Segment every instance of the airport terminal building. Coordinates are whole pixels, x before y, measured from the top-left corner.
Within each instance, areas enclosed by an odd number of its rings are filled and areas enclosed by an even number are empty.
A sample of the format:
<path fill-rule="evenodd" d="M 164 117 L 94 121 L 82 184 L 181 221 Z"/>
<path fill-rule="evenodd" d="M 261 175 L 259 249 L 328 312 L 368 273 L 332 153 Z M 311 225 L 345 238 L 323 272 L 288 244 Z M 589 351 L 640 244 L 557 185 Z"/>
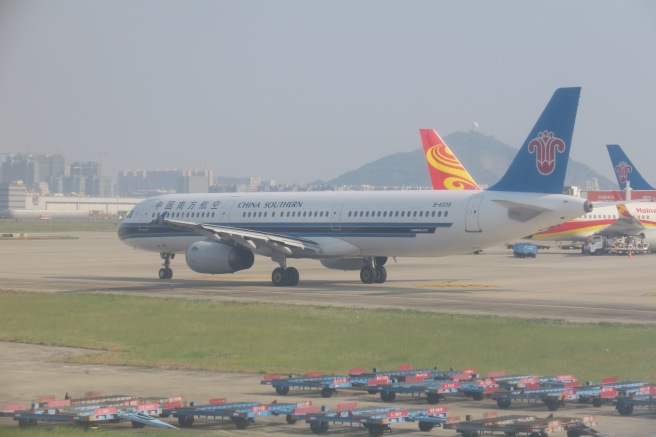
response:
<path fill-rule="evenodd" d="M 9 184 L 0 184 L 0 218 L 9 219 L 121 219 L 137 204 L 144 198 L 108 197 L 85 197 L 56 195 L 50 196 L 42 196 L 38 194 L 29 195 L 23 183 L 13 183 Z"/>

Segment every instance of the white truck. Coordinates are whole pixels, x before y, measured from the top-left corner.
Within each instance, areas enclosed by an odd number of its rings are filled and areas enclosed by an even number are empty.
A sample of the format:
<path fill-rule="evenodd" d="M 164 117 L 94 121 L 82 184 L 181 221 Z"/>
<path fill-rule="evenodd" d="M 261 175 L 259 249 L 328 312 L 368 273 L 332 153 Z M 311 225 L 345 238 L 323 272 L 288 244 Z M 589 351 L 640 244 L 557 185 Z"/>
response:
<path fill-rule="evenodd" d="M 582 253 L 587 253 L 592 255 L 605 254 L 615 254 L 620 255 L 635 254 L 650 253 L 649 244 L 645 239 L 640 236 L 627 236 L 609 237 L 601 235 L 594 235 L 587 238 L 581 249 Z"/>

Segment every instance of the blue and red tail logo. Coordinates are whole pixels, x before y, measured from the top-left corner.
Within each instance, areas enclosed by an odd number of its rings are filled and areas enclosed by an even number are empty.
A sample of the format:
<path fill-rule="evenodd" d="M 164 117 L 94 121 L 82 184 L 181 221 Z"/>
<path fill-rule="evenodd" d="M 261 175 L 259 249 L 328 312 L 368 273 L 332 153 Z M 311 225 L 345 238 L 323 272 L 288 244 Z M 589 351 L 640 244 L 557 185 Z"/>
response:
<path fill-rule="evenodd" d="M 555 137 L 553 132 L 539 132 L 538 137 L 529 142 L 528 152 L 532 154 L 536 153 L 536 167 L 539 173 L 546 176 L 552 173 L 556 167 L 556 152 L 564 153 L 566 149 L 566 145 L 563 140 Z"/>
<path fill-rule="evenodd" d="M 633 171 L 633 167 L 626 162 L 624 160 L 617 165 L 616 165 L 614 169 L 620 182 L 625 184 L 627 180 L 630 172 L 631 173 Z"/>
<path fill-rule="evenodd" d="M 506 173 L 494 186 L 487 191 L 502 191 L 548 193 L 562 193 L 569 155 L 580 93 L 580 87 L 573 88 L 560 88 L 555 92 L 535 124 Z"/>
<path fill-rule="evenodd" d="M 630 188 L 637 190 L 655 190 L 655 188 L 646 181 L 642 176 L 639 171 L 619 145 L 615 144 L 608 144 L 607 147 L 610 159 L 619 185 L 622 190 L 626 189 L 627 181 L 630 185 Z"/>

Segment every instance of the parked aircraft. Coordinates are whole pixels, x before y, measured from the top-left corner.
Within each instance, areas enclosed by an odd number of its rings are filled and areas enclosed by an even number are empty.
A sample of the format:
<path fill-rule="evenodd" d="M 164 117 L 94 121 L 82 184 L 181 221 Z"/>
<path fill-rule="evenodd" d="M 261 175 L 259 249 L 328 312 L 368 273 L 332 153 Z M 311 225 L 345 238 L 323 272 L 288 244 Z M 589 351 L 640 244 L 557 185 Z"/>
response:
<path fill-rule="evenodd" d="M 607 148 L 616 177 L 621 190 L 626 190 L 626 183 L 629 182 L 630 189 L 637 190 L 656 190 L 653 186 L 646 182 L 635 166 L 624 152 L 620 146 L 615 144 L 608 144 Z"/>
<path fill-rule="evenodd" d="M 420 133 L 431 180 L 433 189 L 438 190 L 480 190 L 481 188 L 456 157 L 434 129 L 420 129 Z"/>
<path fill-rule="evenodd" d="M 618 206 L 611 204 L 595 207 L 593 211 L 564 223 L 554 226 L 531 235 L 525 238 L 544 241 L 564 241 L 583 242 L 589 237 L 596 234 L 607 236 L 635 236 L 644 235 L 644 231 L 656 226 L 656 203 L 648 202 L 622 204 L 622 213 L 618 213 Z M 433 188 L 437 190 L 480 190 L 480 187 L 434 129 L 421 129 L 422 140 Z M 609 153 L 611 148 L 620 146 L 609 146 Z M 627 217 L 631 217 L 631 226 Z M 625 156 L 624 161 L 629 161 Z"/>
<path fill-rule="evenodd" d="M 170 260 L 178 253 L 185 253 L 188 266 L 196 272 L 210 274 L 230 273 L 250 268 L 254 262 L 254 254 L 269 257 L 280 265 L 272 271 L 272 284 L 294 286 L 299 282 L 299 270 L 286 264 L 289 259 L 302 258 L 318 259 L 328 268 L 359 269 L 362 283 L 384 283 L 388 275 L 384 265 L 389 256 L 424 257 L 468 253 L 549 227 L 591 211 L 591 204 L 583 199 L 561 194 L 565 175 L 580 92 L 580 88 L 561 88 L 555 92 L 506 173 L 498 183 L 487 190 L 462 191 L 309 192 L 173 194 L 146 199 L 135 207 L 121 225 L 117 234 L 123 242 L 135 248 L 159 252 L 165 264 L 158 273 L 161 279 L 172 278 Z"/>

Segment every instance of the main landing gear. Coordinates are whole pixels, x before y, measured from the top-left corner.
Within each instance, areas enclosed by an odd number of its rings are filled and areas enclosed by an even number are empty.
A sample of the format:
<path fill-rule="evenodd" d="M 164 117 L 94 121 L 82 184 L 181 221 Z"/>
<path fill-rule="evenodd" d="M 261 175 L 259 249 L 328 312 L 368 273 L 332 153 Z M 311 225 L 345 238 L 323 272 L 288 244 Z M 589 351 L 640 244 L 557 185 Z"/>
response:
<path fill-rule="evenodd" d="M 159 279 L 171 279 L 173 275 L 173 271 L 170 267 L 170 260 L 175 258 L 175 253 L 167 253 L 161 252 L 160 257 L 164 260 L 163 267 L 159 271 Z"/>
<path fill-rule="evenodd" d="M 299 282 L 299 273 L 297 269 L 293 267 L 286 267 L 286 256 L 273 256 L 271 260 L 277 261 L 279 264 L 281 266 L 273 270 L 271 278 L 274 286 L 296 286 Z"/>
<path fill-rule="evenodd" d="M 278 286 L 296 286 L 299 282 L 299 273 L 297 269 L 293 267 L 285 268 L 279 267 L 274 269 L 272 273 L 272 281 L 273 285 Z"/>
<path fill-rule="evenodd" d="M 361 268 L 360 273 L 360 278 L 362 282 L 366 284 L 377 283 L 384 283 L 387 278 L 387 272 L 384 266 L 388 258 L 385 257 L 370 257 L 366 259 L 367 265 Z"/>

